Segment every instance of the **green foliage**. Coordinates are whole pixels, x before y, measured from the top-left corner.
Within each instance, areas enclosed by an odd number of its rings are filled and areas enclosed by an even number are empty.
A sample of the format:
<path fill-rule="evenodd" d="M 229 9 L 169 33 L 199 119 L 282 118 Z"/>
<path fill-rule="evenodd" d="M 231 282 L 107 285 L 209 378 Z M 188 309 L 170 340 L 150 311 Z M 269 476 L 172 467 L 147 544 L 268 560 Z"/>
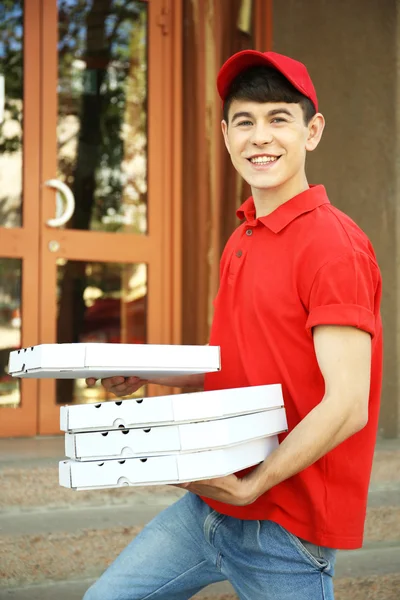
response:
<path fill-rule="evenodd" d="M 96 186 L 91 207 L 91 229 L 117 231 L 122 227 L 118 220 L 105 222 L 104 216 L 110 213 L 123 218 L 121 210 L 124 181 L 121 165 L 126 153 L 122 132 L 126 117 L 126 112 L 132 75 L 131 69 L 132 61 L 137 60 L 138 55 L 142 56 L 141 64 L 135 70 L 136 88 L 141 88 L 142 94 L 137 100 L 140 105 L 140 116 L 135 128 L 137 132 L 146 135 L 146 40 L 146 18 L 145 3 L 119 0 L 98 0 L 91 2 L 65 0 L 59 3 L 60 37 L 59 44 L 59 116 L 76 115 L 80 120 L 80 130 L 86 144 L 93 148 L 93 167 Z M 82 104 L 85 94 L 101 96 L 90 116 L 85 115 Z M 67 157 L 61 152 L 59 158 L 59 172 L 71 176 Z M 85 117 L 93 119 L 91 132 L 87 132 Z M 96 121 L 95 113 L 99 105 L 101 110 Z M 139 195 L 138 204 L 146 199 Z"/>
<path fill-rule="evenodd" d="M 146 61 L 147 3 L 131 0 L 58 0 L 59 39 L 58 44 L 59 72 L 58 79 L 59 125 L 75 122 L 72 135 L 58 142 L 58 168 L 60 177 L 73 189 L 77 172 L 87 171 L 90 162 L 96 184 L 92 199 L 86 199 L 85 212 L 90 214 L 91 229 L 116 230 L 121 227 L 118 222 L 104 223 L 103 217 L 110 210 L 121 216 L 122 193 L 126 182 L 120 166 L 127 154 L 127 143 L 122 133 L 127 120 L 131 121 L 130 134 L 146 139 L 146 118 L 147 66 Z M 23 1 L 3 0 L 0 4 L 0 73 L 4 75 L 6 83 L 6 120 L 0 127 L 0 153 L 14 154 L 21 151 L 23 114 Z M 94 94 L 99 97 L 99 115 L 84 109 L 85 99 Z M 90 132 L 91 162 L 86 159 L 82 144 L 86 130 Z M 136 204 L 146 202 L 146 194 L 138 186 Z M 146 145 L 137 149 L 145 156 Z M 9 127 L 14 120 L 20 127 Z M 133 102 L 134 110 L 128 111 Z M 137 182 L 132 181 L 133 189 Z"/>
<path fill-rule="evenodd" d="M 8 120 L 16 121 L 20 130 L 22 123 L 23 68 L 22 50 L 23 38 L 23 25 L 22 0 L 18 1 L 10 0 L 3 0 L 0 5 L 0 74 L 5 77 L 6 91 L 5 114 Z M 13 153 L 19 151 L 21 147 L 22 139 L 20 133 L 4 134 L 5 124 L 0 124 L 0 153 Z"/>

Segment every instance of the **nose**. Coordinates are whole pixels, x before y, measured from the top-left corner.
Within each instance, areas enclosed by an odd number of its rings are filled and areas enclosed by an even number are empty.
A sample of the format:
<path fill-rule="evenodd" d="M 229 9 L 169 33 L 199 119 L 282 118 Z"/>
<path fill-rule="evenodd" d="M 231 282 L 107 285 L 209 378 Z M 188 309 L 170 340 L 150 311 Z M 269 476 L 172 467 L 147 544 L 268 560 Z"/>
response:
<path fill-rule="evenodd" d="M 273 141 L 273 136 L 270 128 L 262 124 L 258 124 L 253 130 L 251 141 L 254 145 L 261 146 L 269 144 Z"/>

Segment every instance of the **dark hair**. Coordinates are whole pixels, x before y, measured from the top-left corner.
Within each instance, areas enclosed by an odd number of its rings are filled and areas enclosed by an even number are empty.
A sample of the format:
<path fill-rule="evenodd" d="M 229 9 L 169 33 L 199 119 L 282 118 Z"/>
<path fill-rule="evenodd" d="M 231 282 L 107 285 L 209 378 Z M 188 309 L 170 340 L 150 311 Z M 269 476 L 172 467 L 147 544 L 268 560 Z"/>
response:
<path fill-rule="evenodd" d="M 316 112 L 314 105 L 309 98 L 305 96 L 299 91 L 276 69 L 264 66 L 255 66 L 247 69 L 241 73 L 233 80 L 224 103 L 223 112 L 224 120 L 228 123 L 229 108 L 233 100 L 245 100 L 262 103 L 271 102 L 275 102 L 296 103 L 300 104 L 303 111 L 305 124 L 307 125 Z"/>

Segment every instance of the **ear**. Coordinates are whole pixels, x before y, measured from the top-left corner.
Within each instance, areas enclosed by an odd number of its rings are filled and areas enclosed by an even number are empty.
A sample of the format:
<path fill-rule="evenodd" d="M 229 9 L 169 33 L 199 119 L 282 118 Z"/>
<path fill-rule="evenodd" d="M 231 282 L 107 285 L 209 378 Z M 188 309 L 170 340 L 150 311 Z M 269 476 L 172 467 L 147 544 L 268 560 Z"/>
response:
<path fill-rule="evenodd" d="M 224 119 L 221 123 L 221 127 L 224 139 L 225 144 L 229 154 L 230 154 L 230 147 L 228 137 L 228 125 Z"/>
<path fill-rule="evenodd" d="M 313 151 L 318 145 L 322 136 L 323 131 L 325 126 L 325 119 L 321 113 L 317 113 L 311 120 L 308 125 L 308 134 L 305 147 L 307 151 Z"/>

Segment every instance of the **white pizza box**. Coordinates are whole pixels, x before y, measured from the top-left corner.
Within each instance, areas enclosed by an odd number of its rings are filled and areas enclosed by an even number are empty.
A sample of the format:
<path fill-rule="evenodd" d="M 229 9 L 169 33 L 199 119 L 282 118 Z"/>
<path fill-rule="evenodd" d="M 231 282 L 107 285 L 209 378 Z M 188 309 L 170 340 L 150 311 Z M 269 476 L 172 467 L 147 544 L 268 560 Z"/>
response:
<path fill-rule="evenodd" d="M 45 344 L 12 351 L 9 357 L 9 372 L 13 377 L 28 378 L 58 378 L 62 379 L 91 377 L 102 378 L 115 375 L 128 376 L 134 375 L 143 378 L 170 376 L 211 372 L 220 370 L 220 350 L 218 346 L 162 345 L 140 344 L 82 343 L 74 344 Z"/>
<path fill-rule="evenodd" d="M 104 402 L 96 404 L 86 404 L 62 406 L 60 410 L 60 430 L 65 431 L 99 431 L 122 428 L 143 427 L 158 424 L 169 424 L 200 421 L 215 419 L 282 407 L 284 403 L 280 383 L 271 385 L 257 386 L 180 394 Z"/>
<path fill-rule="evenodd" d="M 227 475 L 262 462 L 270 453 L 278 447 L 278 436 L 269 436 L 227 448 L 184 454 L 174 454 L 141 458 L 130 458 L 119 460 L 114 459 L 100 462 L 96 461 L 79 461 L 69 460 L 59 462 L 59 482 L 61 486 L 83 490 L 87 489 L 117 487 L 127 485 L 135 486 L 142 485 L 170 484 L 212 478 Z"/>
<path fill-rule="evenodd" d="M 285 409 L 279 408 L 262 412 L 211 421 L 165 426 L 159 426 L 142 429 L 123 429 L 111 431 L 83 433 L 65 433 L 65 453 L 67 457 L 78 460 L 101 460 L 170 453 L 196 451 L 230 446 L 250 440 L 277 434 L 287 430 L 287 423 Z"/>

